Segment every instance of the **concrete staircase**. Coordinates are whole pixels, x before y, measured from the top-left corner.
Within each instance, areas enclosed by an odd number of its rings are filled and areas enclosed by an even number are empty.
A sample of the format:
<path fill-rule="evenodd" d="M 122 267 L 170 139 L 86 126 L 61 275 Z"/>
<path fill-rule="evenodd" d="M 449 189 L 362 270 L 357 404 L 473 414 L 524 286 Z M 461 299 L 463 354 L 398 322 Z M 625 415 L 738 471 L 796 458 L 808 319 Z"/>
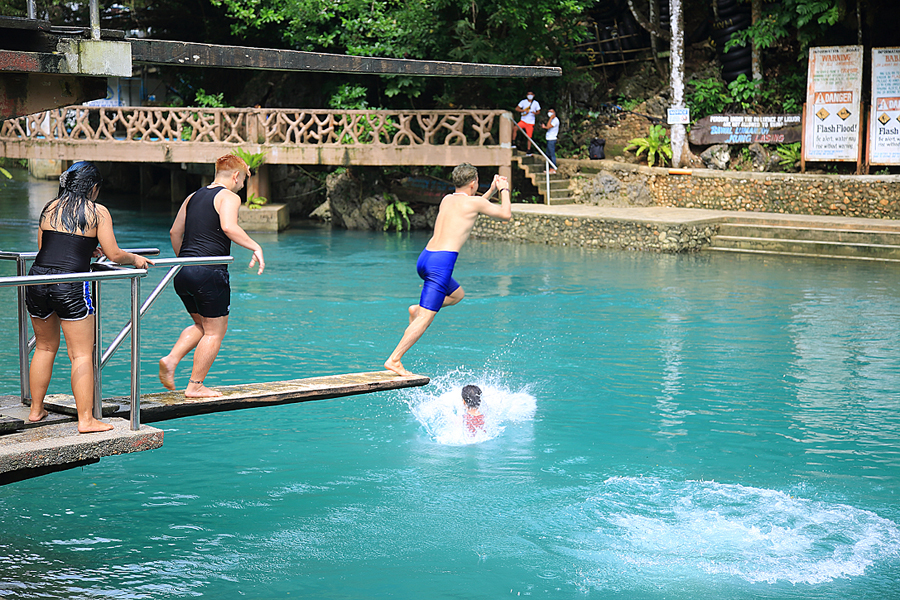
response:
<path fill-rule="evenodd" d="M 874 220 L 857 220 L 853 222 L 825 222 L 821 220 L 783 219 L 774 217 L 766 219 L 757 218 L 744 220 L 727 218 L 718 225 L 718 233 L 711 239 L 709 250 L 718 251 L 789 255 L 809 257 L 836 258 L 900 262 L 900 224 L 888 221 L 882 224 Z"/>
<path fill-rule="evenodd" d="M 514 151 L 513 160 L 524 172 L 526 176 L 534 185 L 545 204 L 550 205 L 572 204 L 574 201 L 569 190 L 569 180 L 558 174 L 550 174 L 550 198 L 547 197 L 547 188 L 545 171 L 546 163 L 543 157 L 538 154 L 527 156 L 520 151 Z"/>

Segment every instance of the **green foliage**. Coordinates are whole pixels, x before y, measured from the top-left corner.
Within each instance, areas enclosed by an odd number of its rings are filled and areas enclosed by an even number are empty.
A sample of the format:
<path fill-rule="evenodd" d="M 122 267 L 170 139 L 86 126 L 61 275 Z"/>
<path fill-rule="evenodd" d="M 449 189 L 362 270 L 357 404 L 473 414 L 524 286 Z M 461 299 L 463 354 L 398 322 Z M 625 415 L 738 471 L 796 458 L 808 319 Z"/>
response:
<path fill-rule="evenodd" d="M 649 166 L 654 166 L 658 156 L 660 165 L 665 164 L 665 158 L 672 159 L 672 152 L 670 140 L 665 127 L 658 125 L 651 125 L 649 131 L 648 136 L 643 138 L 635 138 L 629 141 L 629 145 L 624 149 L 629 150 L 636 149 L 635 155 L 639 157 L 646 152 Z"/>
<path fill-rule="evenodd" d="M 392 227 L 398 232 L 402 232 L 405 224 L 408 230 L 410 225 L 409 216 L 414 213 L 413 209 L 405 202 L 401 201 L 394 196 L 386 195 L 386 199 L 394 199 L 385 207 L 385 221 L 383 230 L 387 231 Z"/>
<path fill-rule="evenodd" d="M 795 143 L 787 144 L 780 144 L 776 147 L 776 151 L 780 159 L 779 164 L 784 168 L 792 168 L 798 165 L 801 160 L 801 145 L 800 141 Z"/>
<path fill-rule="evenodd" d="M 259 209 L 268 202 L 267 198 L 263 197 L 257 195 L 252 193 L 248 193 L 247 204 L 249 209 Z"/>
<path fill-rule="evenodd" d="M 340 85 L 332 95 L 328 102 L 328 108 L 346 110 L 361 110 L 370 108 L 366 99 L 368 91 L 366 87 L 359 85 L 354 85 L 349 83 L 345 83 Z"/>
<path fill-rule="evenodd" d="M 182 141 L 191 141 L 193 134 L 193 127 L 190 125 L 183 125 L 181 131 L 180 137 Z"/>
<path fill-rule="evenodd" d="M 638 98 L 633 98 L 629 99 L 622 96 L 618 96 L 617 103 L 624 111 L 633 111 L 641 104 L 646 100 Z"/>
<path fill-rule="evenodd" d="M 251 171 L 255 171 L 257 169 L 265 162 L 266 152 L 256 153 L 251 153 L 241 148 L 235 148 L 232 152 L 232 154 L 242 159 L 247 164 Z"/>
<path fill-rule="evenodd" d="M 198 107 L 211 108 L 221 108 L 226 107 L 224 100 L 224 93 L 214 94 L 207 94 L 203 88 L 196 89 L 195 102 Z"/>
<path fill-rule="evenodd" d="M 694 79 L 690 80 L 686 100 L 692 117 L 695 121 L 709 115 L 722 113 L 732 100 L 724 82 L 716 77 L 712 77 L 704 79 Z"/>
<path fill-rule="evenodd" d="M 810 45 L 821 39 L 828 30 L 839 23 L 846 11 L 846 3 L 832 0 L 784 0 L 776 3 L 764 3 L 764 16 L 748 28 L 734 34 L 725 46 L 725 50 L 752 42 L 762 49 L 775 47 L 784 39 L 796 36 L 804 55 Z"/>
<path fill-rule="evenodd" d="M 584 75 L 575 69 L 575 43 L 587 34 L 585 12 L 594 6 L 595 0 L 484 0 L 477 2 L 457 0 L 211 0 L 212 4 L 223 8 L 232 20 L 231 31 L 237 37 L 267 33 L 280 36 L 282 42 L 295 49 L 318 52 L 400 58 L 529 65 L 558 65 L 564 68 L 564 78 L 571 79 Z M 385 96 L 417 98 L 427 86 L 427 79 L 395 75 L 382 77 Z"/>
<path fill-rule="evenodd" d="M 741 74 L 733 81 L 728 84 L 728 90 L 733 101 L 741 110 L 746 111 L 751 107 L 758 104 L 766 104 L 772 97 L 773 93 L 771 90 L 764 87 L 762 78 L 758 80 L 748 79 L 745 74 Z"/>

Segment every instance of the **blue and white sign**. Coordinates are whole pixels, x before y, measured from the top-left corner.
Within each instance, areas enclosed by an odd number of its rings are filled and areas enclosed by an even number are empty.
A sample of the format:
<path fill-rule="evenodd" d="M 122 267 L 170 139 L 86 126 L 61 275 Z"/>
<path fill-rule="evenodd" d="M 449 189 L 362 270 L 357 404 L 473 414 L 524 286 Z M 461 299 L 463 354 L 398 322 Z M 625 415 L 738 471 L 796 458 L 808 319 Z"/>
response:
<path fill-rule="evenodd" d="M 671 125 L 674 124 L 684 124 L 686 125 L 690 123 L 690 113 L 689 108 L 667 108 L 667 124 Z"/>

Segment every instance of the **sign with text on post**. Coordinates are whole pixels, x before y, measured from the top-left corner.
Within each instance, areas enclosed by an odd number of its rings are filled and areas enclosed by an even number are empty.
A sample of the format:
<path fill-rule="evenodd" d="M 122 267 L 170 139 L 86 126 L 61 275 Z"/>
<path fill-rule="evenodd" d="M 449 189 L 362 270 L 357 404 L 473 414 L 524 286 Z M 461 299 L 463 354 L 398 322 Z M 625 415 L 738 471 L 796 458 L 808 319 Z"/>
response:
<path fill-rule="evenodd" d="M 672 107 L 667 109 L 667 124 L 671 125 L 674 124 L 690 124 L 690 113 L 689 108 L 679 107 Z"/>
<path fill-rule="evenodd" d="M 763 114 L 759 115 L 739 114 L 717 114 L 702 118 L 692 126 L 689 136 L 690 143 L 697 145 L 726 144 L 783 144 L 799 142 L 801 138 L 801 114 Z"/>
<path fill-rule="evenodd" d="M 809 58 L 803 152 L 805 161 L 857 161 L 859 156 L 860 135 L 861 89 L 863 66 L 863 46 L 816 47 L 809 49 Z"/>
<path fill-rule="evenodd" d="M 868 152 L 868 163 L 882 165 L 900 165 L 900 47 L 872 49 L 872 79 L 870 121 Z"/>

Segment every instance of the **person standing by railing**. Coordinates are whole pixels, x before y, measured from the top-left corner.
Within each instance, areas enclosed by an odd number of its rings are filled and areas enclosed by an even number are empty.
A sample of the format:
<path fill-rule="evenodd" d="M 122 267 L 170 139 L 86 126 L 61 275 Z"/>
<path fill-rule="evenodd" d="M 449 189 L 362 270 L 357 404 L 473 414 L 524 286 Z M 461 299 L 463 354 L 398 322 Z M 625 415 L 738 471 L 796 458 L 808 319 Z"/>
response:
<path fill-rule="evenodd" d="M 553 174 L 557 172 L 555 166 L 557 166 L 556 147 L 560 122 L 556 115 L 555 110 L 551 108 L 548 112 L 548 121 L 540 126 L 546 130 L 547 156 L 551 163 L 548 167 L 549 173 Z"/>
<path fill-rule="evenodd" d="M 184 393 L 185 397 L 217 397 L 223 394 L 206 387 L 203 383 L 218 353 L 227 328 L 230 305 L 230 281 L 226 265 L 184 266 L 174 279 L 174 287 L 194 323 L 184 330 L 168 355 L 159 360 L 159 378 L 165 389 L 175 390 L 174 376 L 177 365 L 190 351 L 194 350 L 192 373 Z M 187 197 L 178 212 L 170 233 L 173 249 L 178 257 L 221 256 L 230 255 L 232 241 L 254 252 L 249 267 L 258 263 L 258 274 L 262 274 L 265 266 L 262 248 L 238 224 L 238 216 L 241 200 L 237 194 L 251 175 L 245 160 L 230 154 L 217 159 L 215 180 L 208 186 L 203 187 Z"/>
<path fill-rule="evenodd" d="M 106 431 L 114 427 L 93 417 L 94 376 L 92 355 L 94 343 L 94 310 L 88 282 L 29 285 L 25 292 L 26 305 L 32 321 L 36 343 L 30 369 L 31 407 L 28 421 L 36 422 L 45 418 L 44 399 L 50 383 L 54 361 L 60 345 L 60 328 L 64 334 L 71 363 L 71 384 L 78 416 L 78 431 L 82 433 Z M 83 161 L 74 164 L 60 176 L 60 190 L 57 198 L 47 204 L 40 215 L 38 233 L 38 254 L 28 275 L 50 275 L 89 272 L 91 257 L 96 255 L 98 242 L 103 253 L 114 262 L 144 268 L 153 262 L 143 257 L 121 250 L 116 242 L 109 210 L 95 202 L 102 182 L 99 172 L 93 164 Z"/>

